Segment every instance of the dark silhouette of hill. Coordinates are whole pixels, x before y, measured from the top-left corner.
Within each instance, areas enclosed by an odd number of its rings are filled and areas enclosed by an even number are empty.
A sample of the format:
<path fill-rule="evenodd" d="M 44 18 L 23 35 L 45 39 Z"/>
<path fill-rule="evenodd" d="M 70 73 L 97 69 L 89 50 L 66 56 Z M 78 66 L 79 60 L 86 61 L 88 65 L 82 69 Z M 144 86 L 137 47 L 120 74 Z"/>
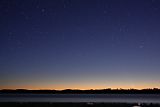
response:
<path fill-rule="evenodd" d="M 107 88 L 109 89 L 98 89 L 92 90 L 94 89 L 88 90 L 77 90 L 79 89 L 75 90 L 71 89 L 59 90 L 35 90 L 19 89 L 14 90 L 10 89 L 4 89 L 0 90 L 0 94 L 5 93 L 16 93 L 21 94 L 26 93 L 30 94 L 28 93 L 35 94 L 160 94 L 160 89 L 156 88 L 152 89 L 140 89 L 142 90 L 134 89 L 113 89 Z"/>

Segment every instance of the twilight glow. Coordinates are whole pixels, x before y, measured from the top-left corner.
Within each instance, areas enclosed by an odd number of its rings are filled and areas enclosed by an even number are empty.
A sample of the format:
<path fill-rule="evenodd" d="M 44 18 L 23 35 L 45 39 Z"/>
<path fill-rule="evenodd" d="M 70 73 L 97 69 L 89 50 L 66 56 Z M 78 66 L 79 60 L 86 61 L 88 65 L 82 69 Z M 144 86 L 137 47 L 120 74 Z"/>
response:
<path fill-rule="evenodd" d="M 146 88 L 160 88 L 160 7 L 160 0 L 0 0 L 0 26 L 1 30 L 0 35 L 0 89 L 16 89 L 20 88 L 31 89 L 92 89 L 115 88 L 135 88 L 139 89 Z"/>

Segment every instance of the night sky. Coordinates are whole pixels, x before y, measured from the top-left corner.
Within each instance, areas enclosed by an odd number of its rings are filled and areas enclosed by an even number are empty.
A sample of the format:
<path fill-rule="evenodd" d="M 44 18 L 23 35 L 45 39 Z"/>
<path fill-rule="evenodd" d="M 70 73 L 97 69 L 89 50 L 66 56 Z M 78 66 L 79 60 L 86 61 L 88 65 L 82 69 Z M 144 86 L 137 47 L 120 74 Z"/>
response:
<path fill-rule="evenodd" d="M 144 88 L 160 88 L 160 0 L 0 0 L 0 89 L 16 89 L 20 88 L 31 89 L 90 89 L 115 88 L 135 88 L 139 89 Z"/>

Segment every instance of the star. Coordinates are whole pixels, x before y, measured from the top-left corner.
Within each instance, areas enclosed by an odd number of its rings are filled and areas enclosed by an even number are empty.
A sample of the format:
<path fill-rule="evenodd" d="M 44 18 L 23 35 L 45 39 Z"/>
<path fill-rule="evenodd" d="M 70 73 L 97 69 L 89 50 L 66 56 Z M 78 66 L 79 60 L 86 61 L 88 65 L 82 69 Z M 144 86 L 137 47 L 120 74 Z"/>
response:
<path fill-rule="evenodd" d="M 139 47 L 140 49 L 144 48 L 144 45 L 140 45 Z"/>
<path fill-rule="evenodd" d="M 146 43 L 142 42 L 141 43 L 139 46 L 140 49 L 144 48 L 144 44 Z"/>
<path fill-rule="evenodd" d="M 42 11 L 40 12 L 44 13 L 45 12 L 45 8 L 44 8 L 40 10 Z"/>

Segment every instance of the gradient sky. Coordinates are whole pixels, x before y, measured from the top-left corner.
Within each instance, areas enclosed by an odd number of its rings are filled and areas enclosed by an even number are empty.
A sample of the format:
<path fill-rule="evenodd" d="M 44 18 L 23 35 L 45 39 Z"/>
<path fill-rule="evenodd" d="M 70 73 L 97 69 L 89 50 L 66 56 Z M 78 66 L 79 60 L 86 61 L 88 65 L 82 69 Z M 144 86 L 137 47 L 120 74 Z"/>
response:
<path fill-rule="evenodd" d="M 90 89 L 113 88 L 153 88 L 155 87 L 160 88 L 160 0 L 0 0 L 0 89 L 9 89 L 7 88 L 15 89 L 19 88 L 34 89 L 64 89 L 68 88 L 75 89 Z"/>

